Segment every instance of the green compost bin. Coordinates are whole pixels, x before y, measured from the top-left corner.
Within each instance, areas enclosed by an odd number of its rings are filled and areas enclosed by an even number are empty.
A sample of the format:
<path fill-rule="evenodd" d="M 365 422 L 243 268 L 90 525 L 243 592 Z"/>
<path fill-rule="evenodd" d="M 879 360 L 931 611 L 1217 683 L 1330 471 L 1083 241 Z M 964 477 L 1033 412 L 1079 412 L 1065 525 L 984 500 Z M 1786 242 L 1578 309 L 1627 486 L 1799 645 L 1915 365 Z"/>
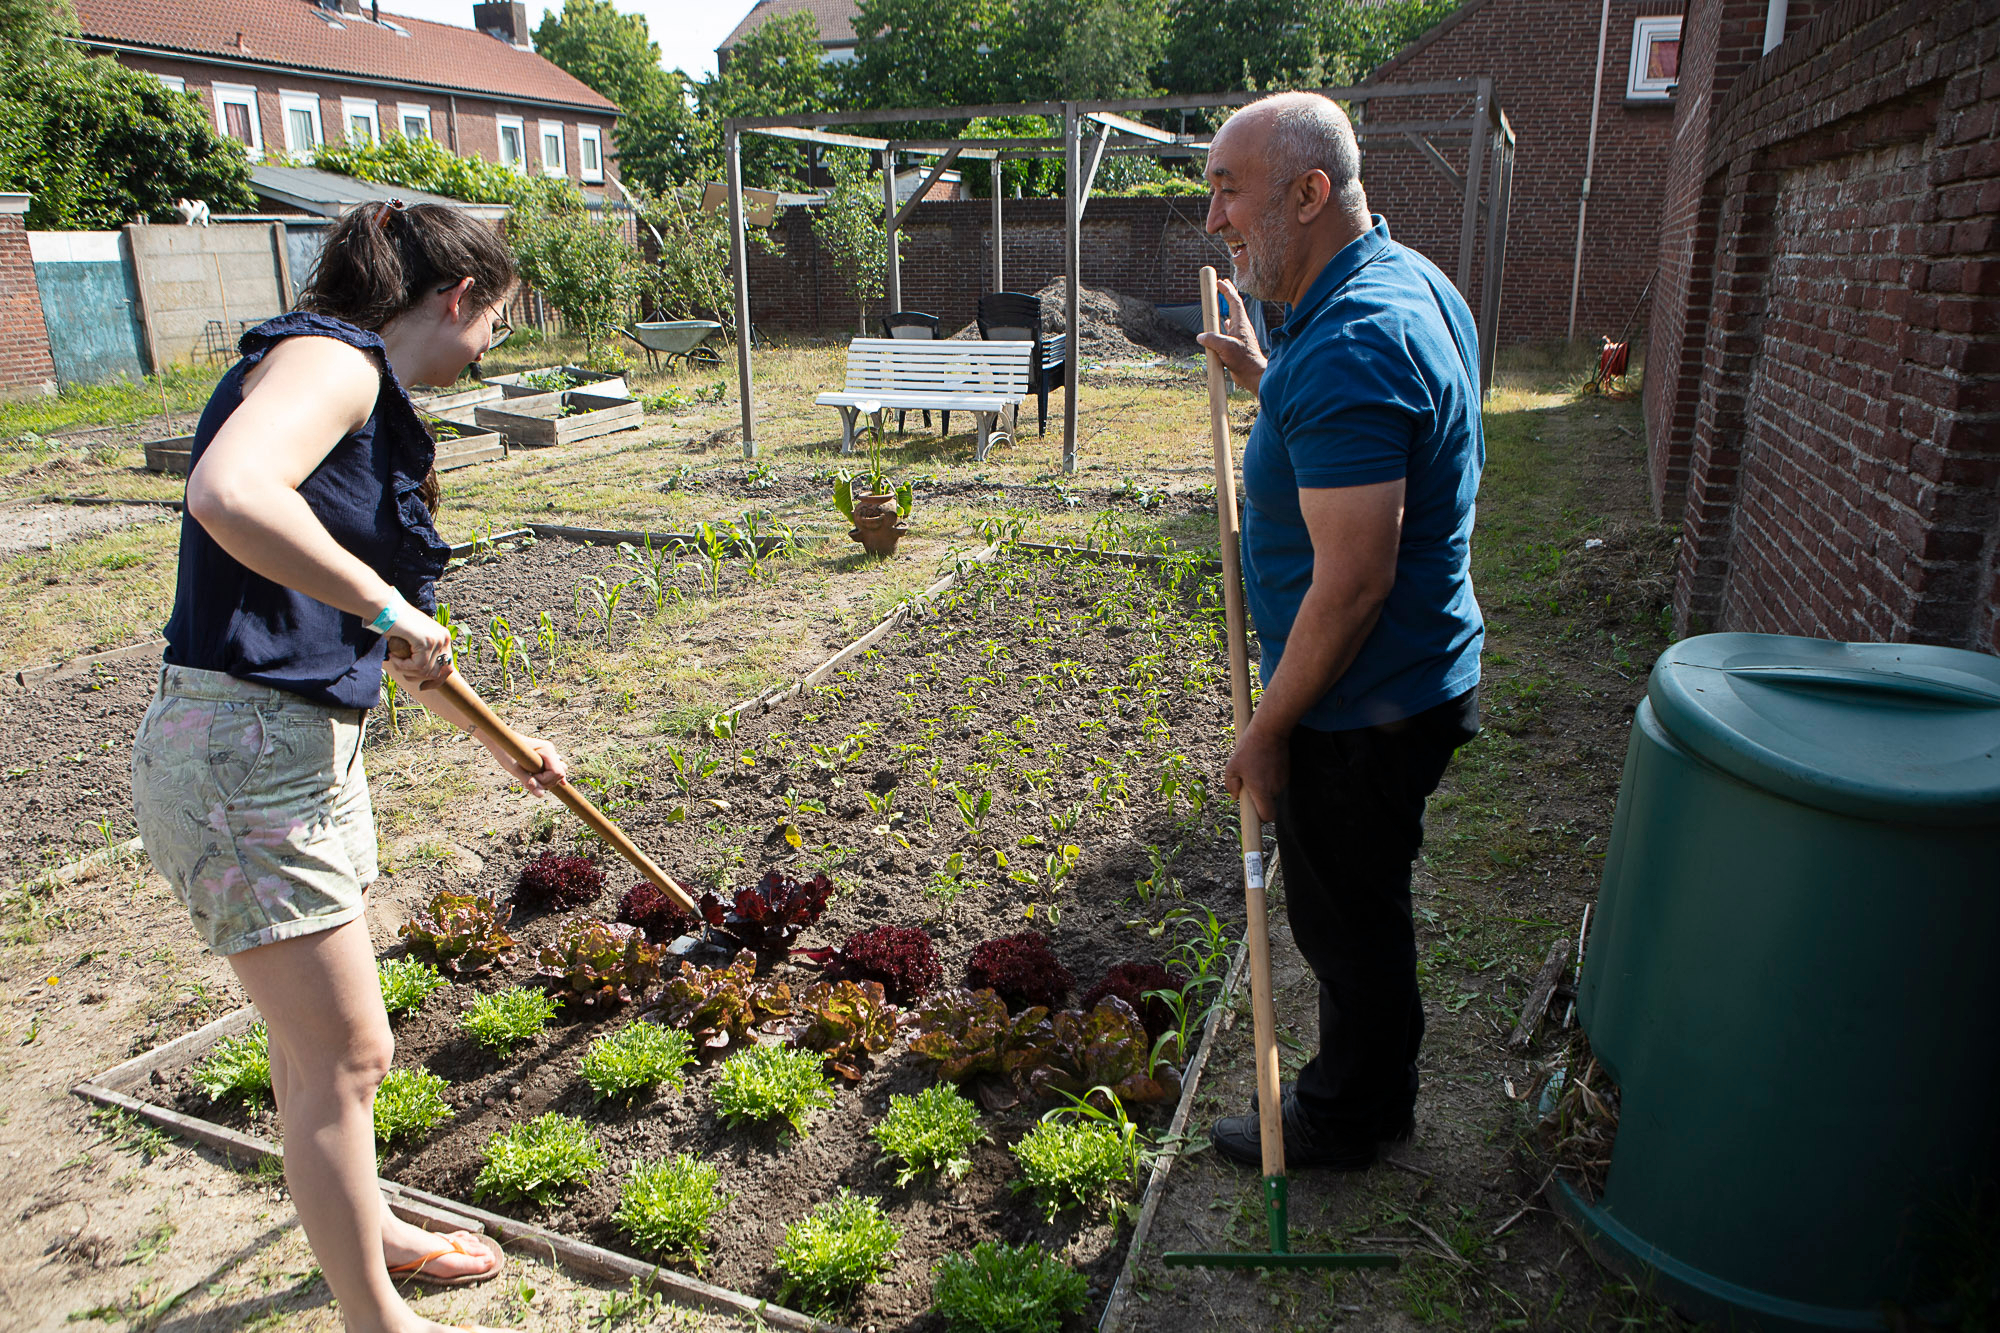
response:
<path fill-rule="evenodd" d="M 1691 1313 L 1735 1329 L 1886 1328 L 1885 1308 L 1936 1308 L 1982 1234 L 1974 1209 L 1993 1206 L 2000 1172 L 2000 658 L 1953 649 L 1715 633 L 1688 639 L 1662 653 L 1636 716 L 1579 989 L 1579 1011 L 1594 1054 L 1621 1090 L 1620 1119 L 1604 1194 L 1590 1202 L 1565 1185 L 1558 1200 L 1604 1258 Z"/>

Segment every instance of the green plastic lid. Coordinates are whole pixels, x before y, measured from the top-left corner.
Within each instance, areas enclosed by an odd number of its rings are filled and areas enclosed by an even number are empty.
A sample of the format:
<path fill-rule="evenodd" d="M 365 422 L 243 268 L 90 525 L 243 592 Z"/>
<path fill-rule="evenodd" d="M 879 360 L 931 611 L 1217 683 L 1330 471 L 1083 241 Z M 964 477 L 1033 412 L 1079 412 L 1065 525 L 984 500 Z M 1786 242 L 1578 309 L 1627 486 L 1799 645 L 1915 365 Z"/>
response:
<path fill-rule="evenodd" d="M 1750 785 L 1812 807 L 1867 819 L 1914 824 L 1982 825 L 2000 823 L 2000 658 L 1958 649 L 1904 644 L 1853 644 L 1785 636 L 1727 633 L 1693 637 L 1669 647 L 1657 662 L 1647 692 L 1658 721 L 1675 741 L 1713 765 Z"/>

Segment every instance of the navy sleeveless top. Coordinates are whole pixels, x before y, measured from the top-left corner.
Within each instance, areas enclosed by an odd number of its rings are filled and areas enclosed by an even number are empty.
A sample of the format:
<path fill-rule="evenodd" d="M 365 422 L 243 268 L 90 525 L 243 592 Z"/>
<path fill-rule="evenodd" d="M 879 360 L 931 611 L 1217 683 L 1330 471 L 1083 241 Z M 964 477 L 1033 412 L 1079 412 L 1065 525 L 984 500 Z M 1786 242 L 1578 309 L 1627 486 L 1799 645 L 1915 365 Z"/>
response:
<path fill-rule="evenodd" d="M 292 311 L 245 332 L 240 344 L 242 358 L 220 381 L 201 418 L 190 452 L 194 464 L 242 400 L 242 379 L 285 337 L 308 335 L 334 338 L 368 352 L 382 367 L 380 394 L 371 418 L 337 444 L 297 490 L 333 538 L 427 613 L 435 608 L 434 583 L 450 556 L 418 491 L 433 464 L 434 444 L 388 361 L 379 335 L 325 315 Z M 165 663 L 219 672 L 282 690 L 329 707 L 368 709 L 378 702 L 387 642 L 362 620 L 252 572 L 228 554 L 192 516 L 183 513 L 175 606 L 166 628 Z"/>

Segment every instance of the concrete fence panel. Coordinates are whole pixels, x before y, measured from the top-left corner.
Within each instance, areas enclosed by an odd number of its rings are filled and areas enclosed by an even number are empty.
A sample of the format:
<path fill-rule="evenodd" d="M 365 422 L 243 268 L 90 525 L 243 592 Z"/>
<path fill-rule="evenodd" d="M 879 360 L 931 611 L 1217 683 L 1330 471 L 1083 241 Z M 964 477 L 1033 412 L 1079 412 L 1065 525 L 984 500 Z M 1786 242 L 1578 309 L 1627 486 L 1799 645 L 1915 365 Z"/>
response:
<path fill-rule="evenodd" d="M 226 355 L 232 358 L 240 330 L 283 312 L 291 305 L 292 285 L 284 224 L 247 223 L 196 227 L 164 225 L 134 225 L 125 229 L 135 270 L 151 360 L 157 366 Z"/>

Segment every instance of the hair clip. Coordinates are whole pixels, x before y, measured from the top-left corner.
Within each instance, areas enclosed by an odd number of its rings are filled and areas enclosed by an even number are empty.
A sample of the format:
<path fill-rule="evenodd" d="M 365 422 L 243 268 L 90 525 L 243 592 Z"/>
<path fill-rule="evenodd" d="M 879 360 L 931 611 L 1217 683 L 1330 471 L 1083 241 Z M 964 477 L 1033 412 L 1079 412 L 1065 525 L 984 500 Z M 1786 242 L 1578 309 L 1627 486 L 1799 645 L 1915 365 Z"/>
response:
<path fill-rule="evenodd" d="M 391 198 L 377 216 L 377 226 L 386 230 L 390 219 L 394 214 L 405 209 L 405 202 L 399 199 Z"/>

